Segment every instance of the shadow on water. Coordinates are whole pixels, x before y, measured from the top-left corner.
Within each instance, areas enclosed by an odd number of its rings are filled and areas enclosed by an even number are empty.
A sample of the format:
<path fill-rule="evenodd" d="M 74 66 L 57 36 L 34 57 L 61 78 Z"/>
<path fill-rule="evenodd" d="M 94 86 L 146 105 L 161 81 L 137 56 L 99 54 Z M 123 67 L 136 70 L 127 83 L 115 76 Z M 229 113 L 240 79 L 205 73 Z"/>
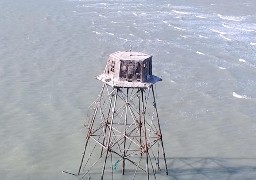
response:
<path fill-rule="evenodd" d="M 197 179 L 213 180 L 217 179 L 224 180 L 231 180 L 235 179 L 237 180 L 252 179 L 256 179 L 256 158 L 230 158 L 208 157 L 179 157 L 175 158 L 167 158 L 168 166 L 168 170 L 170 179 L 183 180 L 199 180 Z"/>

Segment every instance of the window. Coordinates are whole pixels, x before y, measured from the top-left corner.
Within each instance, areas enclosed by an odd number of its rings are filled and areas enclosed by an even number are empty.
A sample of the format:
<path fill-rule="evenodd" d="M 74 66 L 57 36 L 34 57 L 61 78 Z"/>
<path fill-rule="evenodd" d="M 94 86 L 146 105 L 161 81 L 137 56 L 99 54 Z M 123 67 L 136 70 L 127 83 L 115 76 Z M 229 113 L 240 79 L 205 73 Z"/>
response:
<path fill-rule="evenodd" d="M 141 81 L 142 67 L 141 63 L 139 62 L 131 61 L 127 60 L 125 61 L 121 60 L 120 67 L 120 75 L 119 73 L 120 80 L 125 81 L 131 82 L 136 81 Z"/>
<path fill-rule="evenodd" d="M 115 61 L 112 60 L 110 67 L 110 71 L 113 72 L 115 71 Z"/>
<path fill-rule="evenodd" d="M 136 77 L 137 81 L 141 81 L 141 66 L 140 62 L 137 62 L 135 66 L 136 69 L 135 72 Z"/>

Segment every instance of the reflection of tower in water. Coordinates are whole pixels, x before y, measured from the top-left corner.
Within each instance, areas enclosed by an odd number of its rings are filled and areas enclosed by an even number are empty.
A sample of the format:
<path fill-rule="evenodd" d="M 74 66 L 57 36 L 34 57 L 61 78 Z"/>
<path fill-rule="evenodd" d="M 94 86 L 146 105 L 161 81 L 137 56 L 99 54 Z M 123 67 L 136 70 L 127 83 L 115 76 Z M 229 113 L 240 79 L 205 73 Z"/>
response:
<path fill-rule="evenodd" d="M 152 75 L 152 56 L 138 52 L 117 52 L 110 55 L 107 62 L 104 73 L 96 77 L 103 82 L 102 89 L 96 100 L 89 108 L 88 121 L 85 125 L 88 130 L 86 136 L 86 140 L 83 154 L 77 176 L 87 177 L 94 179 L 103 179 L 109 177 L 105 179 L 114 179 L 120 177 L 119 169 L 130 179 L 139 179 L 146 174 L 148 180 L 151 177 L 156 178 L 156 175 L 160 173 L 161 168 L 165 169 L 165 173 L 168 174 L 165 154 L 162 135 L 155 98 L 154 84 L 161 80 L 159 77 Z"/>

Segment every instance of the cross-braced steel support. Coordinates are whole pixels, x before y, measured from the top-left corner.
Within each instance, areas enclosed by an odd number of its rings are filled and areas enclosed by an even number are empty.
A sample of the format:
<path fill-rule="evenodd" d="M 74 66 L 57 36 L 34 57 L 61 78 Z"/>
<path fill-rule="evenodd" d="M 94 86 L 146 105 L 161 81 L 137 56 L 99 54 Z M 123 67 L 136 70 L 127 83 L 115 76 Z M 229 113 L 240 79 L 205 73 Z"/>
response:
<path fill-rule="evenodd" d="M 156 173 L 160 171 L 163 167 L 167 175 L 168 172 L 162 135 L 156 101 L 154 89 L 153 85 L 148 88 L 130 88 L 112 87 L 106 84 L 104 84 L 100 93 L 97 99 L 89 108 L 88 117 L 89 117 L 88 121 L 85 125 L 87 129 L 87 133 L 85 139 L 85 145 L 77 175 L 83 178 L 83 177 L 87 176 L 92 179 L 114 179 L 119 176 L 124 174 L 133 179 L 140 179 L 146 175 L 148 180 L 152 177 L 152 178 L 156 179 Z M 121 170 L 121 174 L 117 172 Z"/>

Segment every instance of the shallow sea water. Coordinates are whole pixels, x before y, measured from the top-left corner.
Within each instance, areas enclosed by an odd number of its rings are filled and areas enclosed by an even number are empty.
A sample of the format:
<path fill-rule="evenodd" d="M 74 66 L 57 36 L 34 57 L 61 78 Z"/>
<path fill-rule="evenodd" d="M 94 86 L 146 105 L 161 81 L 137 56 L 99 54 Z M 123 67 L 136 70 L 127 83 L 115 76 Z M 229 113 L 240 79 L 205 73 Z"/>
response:
<path fill-rule="evenodd" d="M 101 83 L 94 78 L 103 71 L 108 54 L 117 51 L 129 50 L 131 44 L 133 51 L 140 51 L 153 55 L 153 72 L 164 79 L 157 85 L 157 98 L 167 157 L 169 176 L 160 176 L 159 179 L 254 179 L 256 175 L 256 73 L 256 25 L 255 2 L 251 0 L 231 2 L 225 2 L 217 0 L 173 1 L 133 1 L 97 0 L 93 1 L 81 0 L 36 0 L 9 1 L 4 0 L 0 1 L 0 106 L 0 179 L 78 179 L 73 176 L 62 174 L 62 170 L 77 172 L 83 148 L 85 130 L 83 126 L 86 116 L 87 108 L 99 94 Z"/>

